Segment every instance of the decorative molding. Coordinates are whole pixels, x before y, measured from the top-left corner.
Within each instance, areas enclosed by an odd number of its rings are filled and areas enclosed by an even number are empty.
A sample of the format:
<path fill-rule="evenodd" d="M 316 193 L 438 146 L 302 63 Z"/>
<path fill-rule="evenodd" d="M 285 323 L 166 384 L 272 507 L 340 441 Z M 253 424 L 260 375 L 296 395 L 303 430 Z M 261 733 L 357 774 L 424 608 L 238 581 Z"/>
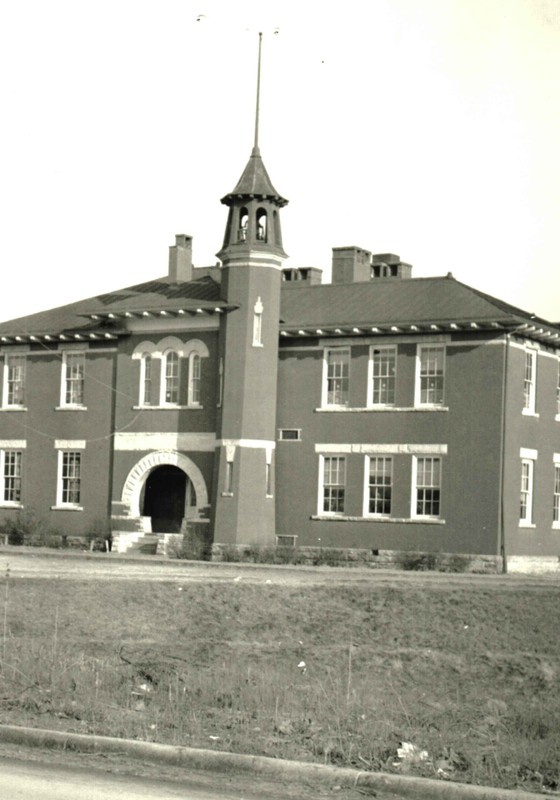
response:
<path fill-rule="evenodd" d="M 3 440 L 0 440 L 0 449 L 10 449 L 19 450 L 26 449 L 26 440 L 14 440 L 7 439 Z"/>
<path fill-rule="evenodd" d="M 535 460 L 538 458 L 538 450 L 529 448 L 520 448 L 520 457 L 528 459 Z"/>
<path fill-rule="evenodd" d="M 164 432 L 122 432 L 114 434 L 114 451 L 150 451 L 155 450 L 176 451 L 213 452 L 216 446 L 215 433 L 186 433 Z M 147 411 L 153 407 L 146 407 Z"/>
<path fill-rule="evenodd" d="M 223 439 L 221 440 L 216 440 L 216 447 L 242 447 L 254 449 L 275 449 L 276 442 L 272 440 L 248 439 Z"/>
<path fill-rule="evenodd" d="M 340 444 L 326 443 L 324 444 L 315 444 L 314 448 L 316 453 L 321 454 L 394 454 L 417 455 L 446 455 L 448 451 L 448 444 L 404 444 L 390 443 L 386 444 L 374 443 L 350 443 Z"/>
<path fill-rule="evenodd" d="M 58 450 L 81 450 L 86 449 L 86 440 L 54 440 L 54 448 Z"/>

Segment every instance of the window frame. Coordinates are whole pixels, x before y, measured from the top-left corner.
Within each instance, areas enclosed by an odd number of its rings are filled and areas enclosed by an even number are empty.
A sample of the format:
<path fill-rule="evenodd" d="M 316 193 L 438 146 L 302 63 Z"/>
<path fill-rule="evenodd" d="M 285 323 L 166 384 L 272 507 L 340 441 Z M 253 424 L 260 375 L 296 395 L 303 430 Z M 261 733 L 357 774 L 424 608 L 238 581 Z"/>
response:
<path fill-rule="evenodd" d="M 2 495 L 0 501 L 0 507 L 22 508 L 23 466 L 23 449 L 10 447 L 9 448 L 4 448 L 0 450 L 0 473 L 2 480 Z M 8 466 L 7 461 L 7 456 L 16 456 L 16 474 L 8 474 L 7 471 Z M 6 496 L 14 492 L 17 492 L 17 498 Z M 13 486 L 9 486 L 9 481 L 17 482 Z"/>
<path fill-rule="evenodd" d="M 154 359 L 152 353 L 144 352 L 140 358 L 139 394 L 139 405 L 142 407 L 152 407 L 153 376 L 153 363 Z"/>
<path fill-rule="evenodd" d="M 444 344 L 434 343 L 427 343 L 417 345 L 416 364 L 415 401 L 415 407 L 434 408 L 442 408 L 445 404 L 445 395 L 446 361 L 447 349 Z M 442 366 L 441 373 L 435 373 L 423 372 L 423 354 L 429 351 L 440 351 L 442 354 Z M 441 399 L 434 402 L 424 401 L 422 399 L 423 393 L 433 391 L 428 386 L 425 390 L 423 387 L 423 380 L 429 381 L 431 379 L 437 378 L 441 375 Z"/>
<path fill-rule="evenodd" d="M 414 455 L 412 463 L 412 485 L 411 508 L 411 518 L 417 520 L 442 520 L 442 509 L 443 461 L 440 455 L 428 455 Z M 437 482 L 425 483 L 419 484 L 419 467 L 421 462 L 427 462 L 438 463 L 438 478 Z M 428 503 L 435 504 L 437 501 L 437 513 L 420 513 L 418 509 L 420 503 L 428 505 Z M 438 492 L 437 500 L 432 499 L 420 498 L 420 491 L 430 491 L 430 490 Z"/>
<path fill-rule="evenodd" d="M 188 387 L 187 402 L 189 407 L 201 407 L 201 386 L 202 364 L 202 358 L 198 352 L 193 352 L 189 355 L 188 366 Z"/>
<path fill-rule="evenodd" d="M 520 504 L 519 511 L 519 527 L 534 527 L 533 518 L 534 492 L 534 476 L 536 459 L 526 456 L 521 456 Z M 525 489 L 525 476 L 527 480 Z M 525 467 L 528 467 L 525 473 Z"/>
<path fill-rule="evenodd" d="M 522 413 L 525 415 L 536 416 L 536 393 L 537 365 L 538 349 L 531 347 L 526 347 L 524 350 L 525 355 L 523 379 L 523 404 Z"/>
<path fill-rule="evenodd" d="M 71 409 L 85 409 L 85 386 L 86 364 L 86 352 L 83 350 L 71 350 L 62 352 L 61 386 L 60 403 L 60 408 Z M 82 372 L 81 377 L 76 378 L 69 374 L 69 363 L 74 359 L 79 359 L 79 363 Z M 80 402 L 74 402 L 67 399 L 69 395 L 72 396 L 72 388 L 75 384 L 80 387 Z"/>
<path fill-rule="evenodd" d="M 347 457 L 343 454 L 332 453 L 327 455 L 321 454 L 319 458 L 319 482 L 318 505 L 318 512 L 320 516 L 341 517 L 345 516 L 347 476 Z M 336 483 L 324 480 L 326 479 L 327 462 L 335 461 L 343 463 L 343 482 Z M 337 490 L 342 491 L 342 495 L 335 501 L 342 506 L 334 510 L 326 509 L 326 505 L 332 503 L 333 497 L 327 498 L 325 493 L 327 488 L 331 488 L 336 491 L 338 487 L 342 487 Z M 340 471 L 337 467 L 337 473 Z"/>
<path fill-rule="evenodd" d="M 160 397 L 160 406 L 165 407 L 176 407 L 180 405 L 181 377 L 181 355 L 176 349 L 168 349 L 162 353 L 161 364 Z M 171 356 L 176 357 L 176 374 L 172 375 L 168 374 L 168 369 Z M 169 400 L 167 399 L 169 383 L 173 381 L 172 389 L 173 395 L 177 399 Z"/>
<path fill-rule="evenodd" d="M 19 352 L 17 353 L 5 353 L 4 358 L 3 383 L 2 402 L 2 407 L 12 409 L 25 409 L 25 397 L 27 370 L 27 356 L 23 353 Z M 11 363 L 15 360 L 23 362 L 22 374 L 16 382 L 10 378 Z M 16 383 L 21 385 L 21 402 L 16 402 L 10 401 L 10 388 Z"/>
<path fill-rule="evenodd" d="M 368 372 L 368 407 L 380 408 L 387 407 L 394 407 L 396 403 L 397 362 L 398 349 L 396 345 L 370 345 L 369 351 Z M 383 355 L 389 352 L 393 357 L 393 375 L 375 375 L 375 355 Z M 376 402 L 375 397 L 376 392 L 374 388 L 376 380 L 392 380 L 392 399 L 385 402 Z"/>
<path fill-rule="evenodd" d="M 349 391 L 350 383 L 351 348 L 347 346 L 340 346 L 336 347 L 325 347 L 323 354 L 323 374 L 322 407 L 335 408 L 348 408 L 350 397 Z M 343 369 L 346 365 L 346 375 L 339 376 L 335 374 L 331 376 L 330 371 L 331 364 L 329 360 L 331 354 L 339 354 L 345 356 L 346 360 L 346 364 L 342 363 Z M 345 394 L 346 398 L 344 402 L 333 402 L 329 401 L 330 393 L 340 391 Z M 330 390 L 329 385 L 330 381 L 336 382 L 341 380 L 345 385 L 345 389 L 339 390 L 336 389 Z"/>
<path fill-rule="evenodd" d="M 560 454 L 554 454 L 553 467 L 554 471 L 553 476 L 553 510 L 552 527 L 555 529 L 560 529 Z"/>
<path fill-rule="evenodd" d="M 363 516 L 377 519 L 382 518 L 389 518 L 392 516 L 394 487 L 393 481 L 394 469 L 394 460 L 391 455 L 379 454 L 365 455 L 364 466 L 364 493 Z M 389 506 L 389 511 L 371 511 L 372 493 L 372 488 L 379 488 L 382 490 L 388 486 L 389 491 L 389 496 L 388 500 Z M 389 465 L 389 483 L 372 484 L 371 479 L 371 467 L 374 462 L 384 462 Z M 387 498 L 382 498 L 380 502 L 385 503 Z"/>
<path fill-rule="evenodd" d="M 84 450 L 70 447 L 68 448 L 62 448 L 58 450 L 57 489 L 56 500 L 56 509 L 63 509 L 82 510 L 82 467 L 83 469 L 82 454 Z M 74 467 L 78 465 L 78 474 L 65 474 L 65 459 L 74 456 Z M 75 486 L 70 487 L 70 482 L 77 482 L 77 500 L 73 501 L 65 500 L 65 495 L 67 496 L 76 492 Z M 66 467 L 70 466 L 66 463 Z"/>

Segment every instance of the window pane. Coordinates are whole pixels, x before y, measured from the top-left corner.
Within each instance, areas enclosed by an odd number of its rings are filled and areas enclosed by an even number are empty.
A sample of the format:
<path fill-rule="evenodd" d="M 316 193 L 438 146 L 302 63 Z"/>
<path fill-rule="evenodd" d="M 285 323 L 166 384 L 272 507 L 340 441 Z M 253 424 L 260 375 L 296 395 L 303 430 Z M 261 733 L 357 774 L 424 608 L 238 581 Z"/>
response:
<path fill-rule="evenodd" d="M 416 464 L 417 468 L 416 473 L 416 515 L 437 517 L 440 513 L 441 479 L 441 460 L 438 458 L 428 457 L 426 458 L 418 458 Z"/>
<path fill-rule="evenodd" d="M 6 405 L 24 405 L 25 374 L 26 360 L 25 356 L 10 356 L 7 362 L 7 392 Z"/>
<path fill-rule="evenodd" d="M 66 363 L 65 400 L 65 404 L 76 405 L 82 405 L 84 400 L 85 355 L 81 354 L 70 354 L 66 356 L 65 365 Z"/>
<path fill-rule="evenodd" d="M 325 457 L 323 467 L 323 511 L 330 513 L 344 513 L 346 473 L 346 461 L 345 457 L 334 456 L 336 457 Z"/>
<path fill-rule="evenodd" d="M 64 451 L 62 458 L 62 503 L 76 505 L 80 503 L 81 475 L 81 452 Z"/>
<path fill-rule="evenodd" d="M 190 402 L 194 404 L 200 404 L 200 390 L 201 368 L 201 359 L 199 355 L 195 354 L 191 357 L 190 368 Z"/>
<path fill-rule="evenodd" d="M 393 349 L 385 349 L 383 350 L 373 351 L 372 362 L 373 388 L 372 397 L 372 404 L 394 404 L 395 400 L 396 368 L 396 351 Z"/>
<path fill-rule="evenodd" d="M 443 347 L 427 347 L 420 350 L 420 404 L 438 405 L 443 403 L 444 377 L 444 357 L 445 351 Z"/>
<path fill-rule="evenodd" d="M 554 485 L 553 508 L 553 522 L 560 522 L 560 465 L 555 465 Z"/>
<path fill-rule="evenodd" d="M 350 355 L 348 350 L 333 349 L 327 351 L 327 404 L 332 405 L 348 405 L 349 376 L 349 361 Z"/>
<path fill-rule="evenodd" d="M 390 515 L 391 511 L 392 487 L 392 459 L 389 457 L 371 457 L 369 467 L 369 513 L 376 514 Z"/>
<path fill-rule="evenodd" d="M 145 355 L 143 358 L 143 375 L 142 398 L 141 404 L 146 405 L 150 405 L 151 403 L 152 369 L 152 359 L 150 355 Z"/>
<path fill-rule="evenodd" d="M 21 475 L 22 453 L 18 451 L 5 451 L 4 456 L 4 501 L 9 502 L 21 502 Z"/>
<path fill-rule="evenodd" d="M 174 352 L 169 352 L 166 357 L 165 376 L 165 402 L 175 404 L 179 403 L 179 358 L 178 354 Z"/>

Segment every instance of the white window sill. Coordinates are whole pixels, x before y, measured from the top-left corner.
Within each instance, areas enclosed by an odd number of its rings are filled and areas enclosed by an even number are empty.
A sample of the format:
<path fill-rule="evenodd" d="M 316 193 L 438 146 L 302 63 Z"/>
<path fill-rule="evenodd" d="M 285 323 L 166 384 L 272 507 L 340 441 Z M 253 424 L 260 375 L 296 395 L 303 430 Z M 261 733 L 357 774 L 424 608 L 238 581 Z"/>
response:
<path fill-rule="evenodd" d="M 362 413 L 366 412 L 370 413 L 405 412 L 448 412 L 450 407 L 444 406 L 435 406 L 418 406 L 408 407 L 386 406 L 372 406 L 360 407 L 338 406 L 327 406 L 314 408 L 315 412 L 325 413 L 326 412 L 345 412 Z"/>
<path fill-rule="evenodd" d="M 265 499 L 274 499 L 274 495 L 270 494 L 266 494 L 265 497 Z"/>
<path fill-rule="evenodd" d="M 233 497 L 234 495 L 234 493 L 232 492 L 222 492 L 221 495 L 223 497 Z"/>
<path fill-rule="evenodd" d="M 536 524 L 524 521 L 520 521 L 518 527 L 524 529 L 534 529 L 536 528 Z"/>
<path fill-rule="evenodd" d="M 10 501 L 0 501 L 0 508 L 8 508 L 21 509 L 25 506 L 20 502 Z"/>
<path fill-rule="evenodd" d="M 523 408 L 522 411 L 522 415 L 537 418 L 539 418 L 540 414 L 534 411 L 534 410 Z"/>
<path fill-rule="evenodd" d="M 253 342 L 252 345 L 253 347 L 260 348 L 264 348 L 264 347 L 263 343 L 257 342 Z"/>
<path fill-rule="evenodd" d="M 560 414 L 556 414 L 555 417 L 555 421 L 560 422 Z"/>
<path fill-rule="evenodd" d="M 51 510 L 60 511 L 83 511 L 84 509 L 81 505 L 64 504 L 59 505 L 55 505 L 50 507 Z"/>
<path fill-rule="evenodd" d="M 199 404 L 184 405 L 178 404 L 165 404 L 163 405 L 135 405 L 131 408 L 134 410 L 147 410 L 145 411 L 154 410 L 182 410 L 186 409 L 191 410 L 201 410 L 205 407 Z"/>
<path fill-rule="evenodd" d="M 87 406 L 83 405 L 73 405 L 69 404 L 55 407 L 54 411 L 87 411 Z"/>
<path fill-rule="evenodd" d="M 319 514 L 317 515 L 312 515 L 311 519 L 315 521 L 328 521 L 351 522 L 383 523 L 414 524 L 421 524 L 446 525 L 446 520 L 441 518 L 421 517 L 407 518 L 364 516 L 356 516 Z"/>
<path fill-rule="evenodd" d="M 556 522 L 553 522 L 552 525 L 552 529 L 555 530 L 560 530 L 560 521 Z"/>
<path fill-rule="evenodd" d="M 26 411 L 28 410 L 26 406 L 16 405 L 12 405 L 14 406 L 2 406 L 0 410 L 3 411 Z"/>

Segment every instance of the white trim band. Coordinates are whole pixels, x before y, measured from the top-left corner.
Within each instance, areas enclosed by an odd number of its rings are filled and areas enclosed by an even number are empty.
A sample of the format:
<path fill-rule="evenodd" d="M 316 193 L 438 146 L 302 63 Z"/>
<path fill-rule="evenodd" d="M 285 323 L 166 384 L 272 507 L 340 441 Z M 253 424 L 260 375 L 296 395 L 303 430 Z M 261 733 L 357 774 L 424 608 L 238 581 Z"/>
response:
<path fill-rule="evenodd" d="M 366 443 L 338 444 L 324 443 L 326 444 L 315 444 L 315 453 L 352 454 L 395 454 L 418 455 L 446 455 L 448 451 L 448 444 L 370 444 Z"/>

